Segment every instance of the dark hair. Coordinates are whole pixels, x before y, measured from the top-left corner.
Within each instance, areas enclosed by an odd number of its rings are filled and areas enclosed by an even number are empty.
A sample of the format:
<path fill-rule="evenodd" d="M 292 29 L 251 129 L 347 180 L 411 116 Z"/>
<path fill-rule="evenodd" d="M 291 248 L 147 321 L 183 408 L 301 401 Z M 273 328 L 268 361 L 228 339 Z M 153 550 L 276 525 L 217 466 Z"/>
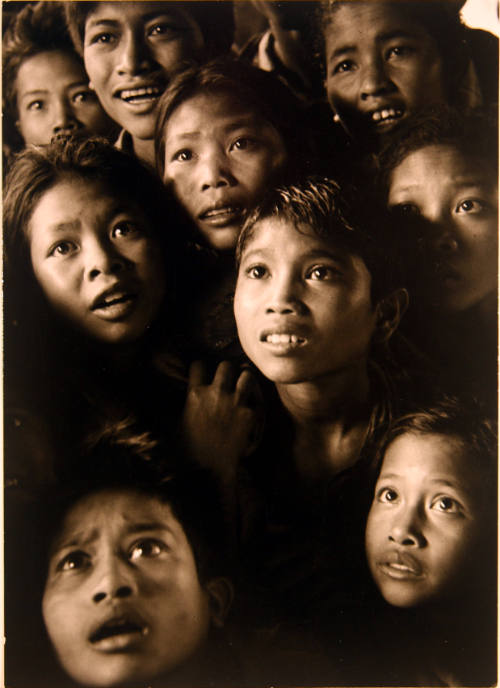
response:
<path fill-rule="evenodd" d="M 485 483 L 489 484 L 492 489 L 496 490 L 498 440 L 495 423 L 485 414 L 480 404 L 472 400 L 464 401 L 452 396 L 443 396 L 427 406 L 421 406 L 394 421 L 388 430 L 381 444 L 378 464 L 381 465 L 383 455 L 389 446 L 396 438 L 405 434 L 426 435 L 435 434 L 458 438 L 463 444 L 470 460 L 476 464 L 478 469 L 485 477 Z"/>
<path fill-rule="evenodd" d="M 134 420 L 126 418 L 121 421 L 105 423 L 88 437 L 75 461 L 72 456 L 70 474 L 58 484 L 41 494 L 40 508 L 48 510 L 44 527 L 47 534 L 45 541 L 45 557 L 49 550 L 51 541 L 61 526 L 64 516 L 79 501 L 89 495 L 106 490 L 132 490 L 170 505 L 174 515 L 182 526 L 193 552 L 200 581 L 204 583 L 213 577 L 230 573 L 225 521 L 223 511 L 215 484 L 206 472 L 188 463 L 172 443 L 172 447 L 165 446 L 147 432 L 138 432 Z"/>
<path fill-rule="evenodd" d="M 410 154 L 425 147 L 435 145 L 451 146 L 455 148 L 467 158 L 479 160 L 482 165 L 490 168 L 492 174 L 496 179 L 498 172 L 498 127 L 496 113 L 479 109 L 463 114 L 454 109 L 443 106 L 438 107 L 434 106 L 423 110 L 410 118 L 406 124 L 397 132 L 386 147 L 382 149 L 377 159 L 379 183 L 382 190 L 386 195 L 392 171 Z"/>
<path fill-rule="evenodd" d="M 403 285 L 403 277 L 398 267 L 400 263 L 394 254 L 396 244 L 391 238 L 391 218 L 384 208 L 374 207 L 375 200 L 367 194 L 363 197 L 355 188 L 342 189 L 334 180 L 310 178 L 299 184 L 275 189 L 268 193 L 262 202 L 246 220 L 240 234 L 236 252 L 238 264 L 240 262 L 247 243 L 251 239 L 256 225 L 269 217 L 292 223 L 299 232 L 301 226 L 305 226 L 326 242 L 332 242 L 350 253 L 358 255 L 363 259 L 371 275 L 372 283 L 372 298 L 375 303 L 399 287 Z"/>
<path fill-rule="evenodd" d="M 42 195 L 59 181 L 76 176 L 92 183 L 101 182 L 112 192 L 136 202 L 143 210 L 150 222 L 152 231 L 163 246 L 167 260 L 171 249 L 175 246 L 177 232 L 169 229 L 170 220 L 176 222 L 176 207 L 173 202 L 168 202 L 169 197 L 160 181 L 155 175 L 134 157 L 116 149 L 104 139 L 97 137 L 85 139 L 72 137 L 56 141 L 45 147 L 29 147 L 17 156 L 6 178 L 3 209 L 5 241 L 8 263 L 22 270 L 28 263 L 28 227 L 31 216 Z M 161 232 L 161 224 L 166 226 Z"/>
<path fill-rule="evenodd" d="M 301 151 L 305 152 L 304 133 L 299 123 L 300 111 L 299 103 L 290 91 L 273 75 L 244 62 L 229 58 L 219 58 L 201 66 L 190 68 L 180 73 L 174 78 L 161 98 L 158 110 L 155 139 L 157 169 L 162 178 L 164 173 L 165 138 L 167 122 L 175 110 L 183 103 L 201 93 L 216 94 L 220 93 L 229 94 L 237 103 L 271 123 L 283 138 L 289 158 L 298 162 L 301 158 Z M 290 160 L 287 165 L 288 173 L 294 166 Z"/>
<path fill-rule="evenodd" d="M 188 12 L 199 27 L 203 35 L 205 46 L 205 57 L 209 59 L 230 50 L 233 39 L 234 27 L 233 4 L 231 0 L 226 0 L 222 2 L 215 0 L 193 0 L 189 2 L 163 2 L 158 4 L 165 5 L 182 6 L 182 10 Z M 87 18 L 100 2 L 72 1 L 64 2 L 67 25 L 75 47 L 79 53 L 83 55 L 83 50 L 85 31 L 85 25 Z"/>
<path fill-rule="evenodd" d="M 64 13 L 60 2 L 46 2 L 42 1 L 35 4 L 29 4 L 22 9 L 17 16 L 13 18 L 5 33 L 3 40 L 3 74 L 4 106 L 12 117 L 17 118 L 16 79 L 20 66 L 26 59 L 43 52 L 59 50 L 69 54 L 84 67 L 81 58 L 75 51 L 70 37 L 64 27 Z"/>
<path fill-rule="evenodd" d="M 445 80 L 444 85 L 449 103 L 456 103 L 459 92 L 459 85 L 465 74 L 468 62 L 468 56 L 464 36 L 464 27 L 461 21 L 459 12 L 462 2 L 455 0 L 370 0 L 391 6 L 397 11 L 423 27 L 434 41 L 443 61 L 443 73 Z M 319 16 L 320 23 L 319 32 L 324 38 L 326 29 L 332 20 L 332 16 L 339 7 L 353 5 L 359 2 L 367 2 L 367 0 L 322 0 Z"/>

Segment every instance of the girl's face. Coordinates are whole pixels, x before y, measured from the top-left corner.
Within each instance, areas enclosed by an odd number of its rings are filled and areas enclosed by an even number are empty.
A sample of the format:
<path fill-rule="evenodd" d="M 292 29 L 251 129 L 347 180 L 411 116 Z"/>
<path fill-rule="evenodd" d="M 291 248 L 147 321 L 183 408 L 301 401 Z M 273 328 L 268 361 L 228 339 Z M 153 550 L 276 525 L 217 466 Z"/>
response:
<path fill-rule="evenodd" d="M 58 314 L 69 320 L 80 331 L 105 343 L 115 344 L 133 341 L 139 338 L 157 314 L 165 292 L 165 277 L 161 251 L 150 233 L 151 229 L 147 218 L 134 202 L 114 194 L 101 182 L 90 182 L 74 176 L 59 182 L 43 194 L 32 214 L 28 228 L 32 264 L 35 276 L 49 302 Z"/>
<path fill-rule="evenodd" d="M 480 160 L 464 156 L 456 147 L 444 145 L 431 145 L 409 154 L 392 173 L 389 194 L 389 206 L 419 214 L 429 221 L 427 239 L 429 264 L 423 266 L 426 288 L 431 288 L 430 300 L 446 311 L 458 312 L 479 304 L 491 295 L 496 294 L 498 273 L 497 253 L 498 237 L 497 187 L 496 176 Z"/>
<path fill-rule="evenodd" d="M 304 226 L 297 229 L 292 223 L 274 218 L 266 218 L 257 224 L 244 249 L 239 270 L 234 303 L 235 315 L 241 344 L 247 355 L 266 377 L 278 384 L 290 384 L 321 380 L 340 372 L 364 370 L 377 318 L 371 297 L 371 276 L 362 258 L 330 245 Z"/>
<path fill-rule="evenodd" d="M 426 105 L 445 101 L 442 60 L 436 44 L 425 28 L 396 8 L 397 2 L 354 2 L 337 6 L 325 28 L 326 60 L 326 85 L 328 98 L 331 106 L 354 136 L 378 137 L 391 131 L 416 110 Z"/>
<path fill-rule="evenodd" d="M 278 131 L 268 122 L 242 105 L 230 93 L 198 94 L 178 106 L 167 122 L 165 136 L 165 169 L 164 182 L 171 183 L 177 197 L 195 223 L 199 231 L 210 246 L 222 251 L 233 250 L 241 227 L 246 215 L 259 201 L 263 194 L 283 167 L 286 159 L 285 145 Z"/>
<path fill-rule="evenodd" d="M 84 48 L 84 59 L 87 72 L 101 102 L 110 117 L 135 138 L 148 140 L 153 138 L 156 120 L 156 107 L 172 73 L 182 67 L 185 62 L 199 56 L 204 46 L 203 36 L 199 27 L 188 12 L 180 6 L 184 3 L 156 2 L 98 2 L 89 14 L 85 25 Z"/>
<path fill-rule="evenodd" d="M 75 55 L 61 51 L 51 51 L 39 53 L 23 61 L 19 69 L 16 80 L 16 91 L 18 118 L 17 126 L 25 144 L 48 145 L 55 136 L 70 134 L 78 130 L 86 130 L 90 134 L 108 134 L 112 124 L 103 110 L 95 94 L 88 86 L 88 78 L 82 65 Z"/>
<path fill-rule="evenodd" d="M 429 601 L 439 601 L 456 593 L 467 579 L 484 560 L 478 549 L 489 517 L 484 481 L 460 439 L 436 434 L 420 435 L 408 433 L 396 438 L 387 448 L 367 523 L 366 536 L 367 559 L 374 579 L 387 602 L 400 607 L 413 607 Z"/>

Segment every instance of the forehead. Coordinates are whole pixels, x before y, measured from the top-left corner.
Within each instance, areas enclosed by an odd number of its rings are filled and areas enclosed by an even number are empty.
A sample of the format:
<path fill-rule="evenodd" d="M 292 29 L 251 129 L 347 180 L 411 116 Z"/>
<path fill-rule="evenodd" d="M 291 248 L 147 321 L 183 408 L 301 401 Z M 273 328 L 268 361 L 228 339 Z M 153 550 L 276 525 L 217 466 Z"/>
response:
<path fill-rule="evenodd" d="M 85 26 L 86 29 L 97 23 L 108 20 L 125 25 L 137 21 L 148 21 L 148 19 L 164 14 L 174 15 L 194 21 L 192 14 L 184 5 L 188 5 L 188 3 L 183 3 L 183 7 L 179 7 L 179 3 L 169 2 L 136 2 L 135 0 L 130 2 L 95 2 L 86 17 Z"/>
<path fill-rule="evenodd" d="M 396 184 L 401 179 L 420 181 L 429 181 L 429 170 L 435 171 L 439 176 L 446 175 L 458 183 L 464 178 L 483 184 L 496 185 L 496 178 L 489 169 L 488 165 L 484 165 L 479 158 L 471 153 L 469 154 L 455 145 L 442 143 L 425 146 L 417 150 L 410 152 L 392 172 L 391 181 Z"/>
<path fill-rule="evenodd" d="M 69 52 L 61 50 L 56 50 L 52 51 L 45 51 L 38 53 L 23 60 L 18 71 L 16 84 L 19 90 L 25 85 L 36 86 L 38 90 L 49 90 L 54 86 L 53 82 L 47 80 L 46 72 L 50 71 L 53 77 L 60 81 L 70 82 L 75 80 L 75 76 L 81 82 L 87 82 L 87 78 L 82 64 L 76 56 Z M 41 74 L 43 74 L 43 80 L 39 79 Z"/>

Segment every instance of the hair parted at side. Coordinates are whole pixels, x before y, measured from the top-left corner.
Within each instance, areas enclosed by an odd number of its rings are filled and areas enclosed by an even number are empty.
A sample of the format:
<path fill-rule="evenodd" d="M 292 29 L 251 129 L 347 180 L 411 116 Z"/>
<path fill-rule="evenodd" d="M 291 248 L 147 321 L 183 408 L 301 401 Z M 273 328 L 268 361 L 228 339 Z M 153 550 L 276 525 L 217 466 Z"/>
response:
<path fill-rule="evenodd" d="M 359 255 L 364 261 L 372 279 L 372 298 L 376 302 L 399 287 L 404 286 L 404 275 L 401 270 L 401 262 L 398 258 L 399 246 L 397 239 L 398 233 L 389 214 L 369 192 L 363 192 L 353 187 L 341 187 L 335 180 L 311 177 L 304 181 L 291 186 L 282 186 L 270 191 L 245 221 L 238 240 L 236 255 L 239 264 L 252 237 L 256 225 L 270 218 L 290 223 L 298 231 L 311 231 L 326 242 L 335 245 L 349 253 Z"/>
<path fill-rule="evenodd" d="M 180 72 L 173 78 L 159 103 L 155 137 L 156 163 L 159 175 L 163 178 L 165 166 L 165 149 L 168 120 L 177 108 L 185 102 L 201 94 L 220 94 L 229 95 L 236 104 L 272 124 L 283 140 L 289 159 L 287 167 L 294 167 L 294 163 L 299 161 L 305 151 L 304 132 L 299 123 L 301 111 L 299 102 L 286 86 L 272 74 L 245 62 L 228 57 L 220 57 L 200 66 L 194 66 Z"/>

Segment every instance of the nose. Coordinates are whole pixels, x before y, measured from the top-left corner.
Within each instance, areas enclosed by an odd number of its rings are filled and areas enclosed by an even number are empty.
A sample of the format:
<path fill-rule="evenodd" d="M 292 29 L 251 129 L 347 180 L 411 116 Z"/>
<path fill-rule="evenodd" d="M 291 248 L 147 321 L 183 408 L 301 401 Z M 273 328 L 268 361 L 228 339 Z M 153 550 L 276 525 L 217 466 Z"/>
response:
<path fill-rule="evenodd" d="M 420 514 L 417 506 L 406 509 L 403 513 L 400 509 L 395 515 L 390 528 L 389 541 L 396 543 L 405 547 L 411 547 L 415 548 L 424 547 L 426 543 L 425 537 L 422 531 L 422 526 Z"/>
<path fill-rule="evenodd" d="M 122 36 L 121 41 L 121 49 L 119 53 L 116 69 L 118 74 L 123 75 L 139 75 L 152 69 L 154 62 L 150 49 L 144 36 L 138 33 L 131 32 Z"/>
<path fill-rule="evenodd" d="M 452 254 L 458 250 L 458 241 L 451 227 L 443 225 L 435 225 L 433 228 L 432 235 L 430 239 L 431 246 L 434 252 L 442 256 L 446 256 Z"/>
<path fill-rule="evenodd" d="M 362 100 L 366 100 L 372 97 L 385 94 L 394 89 L 394 85 L 390 79 L 387 72 L 387 68 L 382 56 L 376 55 L 372 55 L 368 60 L 361 68 L 360 96 Z"/>
<path fill-rule="evenodd" d="M 72 132 L 79 127 L 79 121 L 77 120 L 71 107 L 66 98 L 62 98 L 54 104 L 54 114 L 52 131 L 54 136 Z"/>
<path fill-rule="evenodd" d="M 237 180 L 231 172 L 229 164 L 222 151 L 215 150 L 206 155 L 200 163 L 200 179 L 201 191 L 229 186 L 230 187 L 237 185 Z"/>
<path fill-rule="evenodd" d="M 86 273 L 89 280 L 93 281 L 101 275 L 112 275 L 120 273 L 128 267 L 131 263 L 117 251 L 110 241 L 97 239 L 89 241 L 85 247 L 85 257 Z"/>
<path fill-rule="evenodd" d="M 96 571 L 91 593 L 93 602 L 98 604 L 106 600 L 110 602 L 114 600 L 123 599 L 133 596 L 137 592 L 137 588 L 132 569 L 127 561 L 121 559 L 119 555 L 113 553 L 106 557 Z"/>
<path fill-rule="evenodd" d="M 303 314 L 307 310 L 305 304 L 301 299 L 300 290 L 300 285 L 297 283 L 292 274 L 288 274 L 279 278 L 275 278 L 272 285 L 266 312 L 270 314 L 289 315 L 294 314 L 299 315 Z"/>

